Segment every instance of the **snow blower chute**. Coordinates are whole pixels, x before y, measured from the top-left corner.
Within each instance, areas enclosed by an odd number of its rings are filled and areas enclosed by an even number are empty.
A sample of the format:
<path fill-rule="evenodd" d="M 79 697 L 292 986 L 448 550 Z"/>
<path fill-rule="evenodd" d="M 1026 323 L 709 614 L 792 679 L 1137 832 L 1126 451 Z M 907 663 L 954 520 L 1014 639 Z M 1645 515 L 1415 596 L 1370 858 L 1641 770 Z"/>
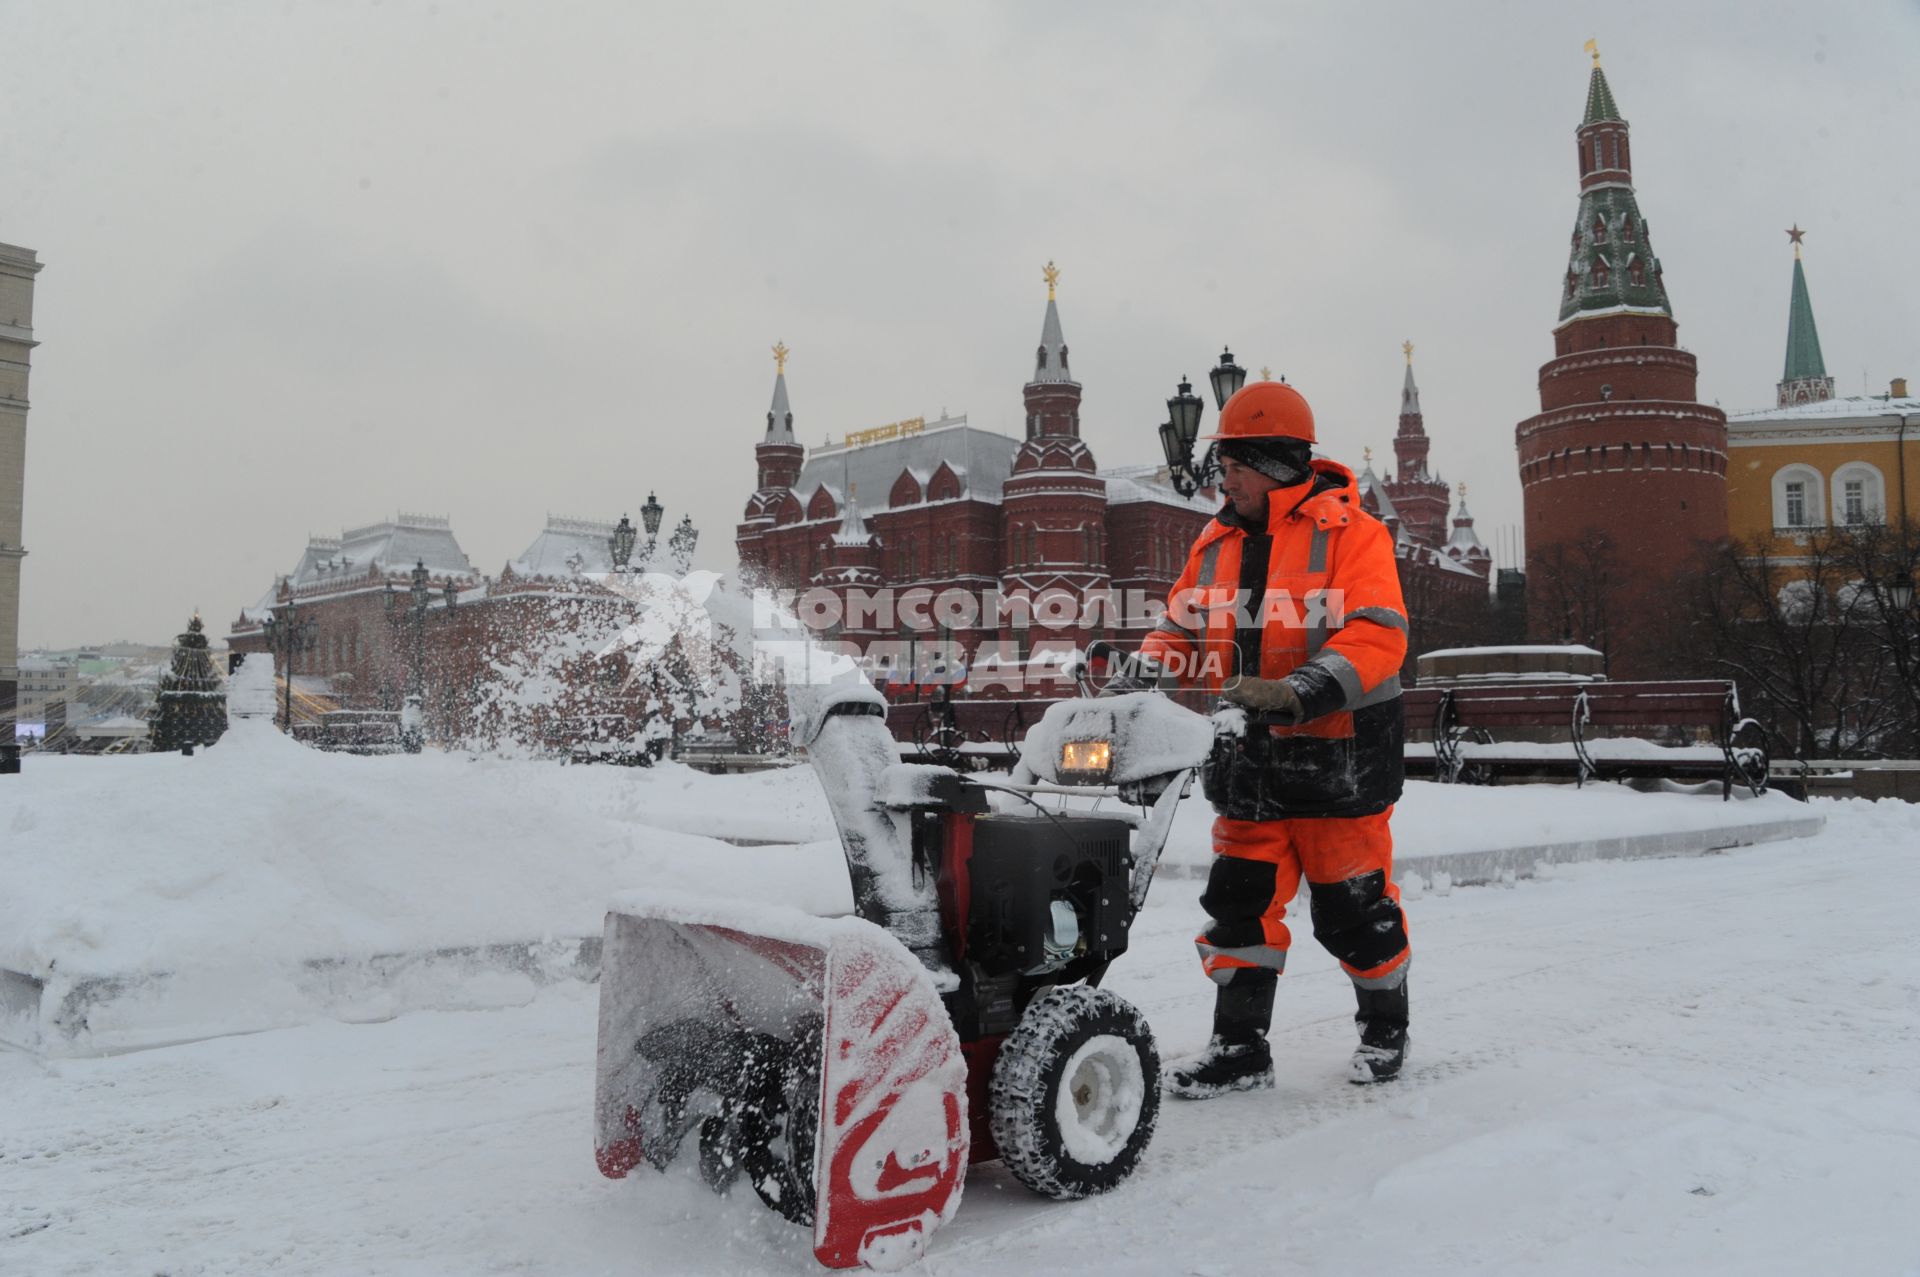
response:
<path fill-rule="evenodd" d="M 1214 737 L 1209 720 L 1151 692 L 1094 698 L 1081 662 L 1081 698 L 1054 703 L 1026 738 L 1010 780 L 989 782 L 898 759 L 881 696 L 862 678 L 788 688 L 796 732 L 826 791 L 845 849 L 857 917 L 824 920 L 777 907 L 635 894 L 614 902 L 603 942 L 596 1119 L 599 1166 L 609 1177 L 691 1156 L 715 1192 L 747 1188 L 790 1221 L 813 1227 L 815 1256 L 826 1266 L 891 1268 L 921 1255 L 932 1232 L 956 1211 L 968 1162 L 998 1158 L 1031 1190 L 1059 1199 L 1087 1197 L 1123 1183 L 1146 1149 L 1157 1117 L 1159 1060 L 1149 1025 L 1135 1008 L 1099 985 L 1144 901 L 1176 808 Z M 1066 797 L 1109 800 L 1110 810 L 1066 807 Z"/>

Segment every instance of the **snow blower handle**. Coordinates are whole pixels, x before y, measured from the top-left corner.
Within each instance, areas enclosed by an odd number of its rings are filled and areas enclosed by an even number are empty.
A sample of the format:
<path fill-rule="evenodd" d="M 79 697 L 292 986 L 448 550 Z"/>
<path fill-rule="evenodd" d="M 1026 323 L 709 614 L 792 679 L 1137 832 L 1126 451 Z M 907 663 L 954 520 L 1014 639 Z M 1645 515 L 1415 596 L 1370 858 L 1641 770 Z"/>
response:
<path fill-rule="evenodd" d="M 1112 696 L 1155 690 L 1164 674 L 1163 669 L 1140 652 L 1128 653 L 1112 642 L 1102 639 L 1090 643 L 1083 653 L 1074 657 L 1070 670 L 1083 697 Z M 1109 667 L 1109 678 L 1097 691 L 1092 684 L 1092 665 L 1097 660 L 1105 660 Z"/>

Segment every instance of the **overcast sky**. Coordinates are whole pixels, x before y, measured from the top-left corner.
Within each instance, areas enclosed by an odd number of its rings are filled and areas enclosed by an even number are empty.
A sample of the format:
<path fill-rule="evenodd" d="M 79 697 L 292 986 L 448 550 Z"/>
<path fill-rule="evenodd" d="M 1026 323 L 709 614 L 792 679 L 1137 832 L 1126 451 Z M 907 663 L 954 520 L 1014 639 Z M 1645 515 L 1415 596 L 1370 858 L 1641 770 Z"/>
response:
<path fill-rule="evenodd" d="M 1230 342 L 1244 365 L 1284 372 L 1312 401 L 1331 456 L 1390 458 L 1406 339 L 1411 337 L 1437 469 L 1469 491 L 1484 540 L 1520 521 L 1512 428 L 1536 409 L 1578 195 L 1574 151 L 1594 36 L 1633 138 L 1637 188 L 1704 400 L 1732 411 L 1770 406 L 1783 358 L 1791 257 L 1783 229 L 1798 221 L 1828 368 L 1845 394 L 1920 373 L 1920 277 L 1912 242 L 1920 192 L 1920 4 L 1083 4 L 367 3 L 0 3 L 0 239 L 40 252 L 26 498 L 23 645 L 167 639 L 198 606 L 217 634 L 296 562 L 307 539 L 407 511 L 447 515 L 476 568 L 494 574 L 556 513 L 613 520 L 657 490 L 672 522 L 692 512 L 705 566 L 727 569 L 772 385 L 771 344 L 784 339 L 802 441 L 944 409 L 1015 435 L 1045 302 L 1041 265 L 1054 259 L 1088 442 L 1103 465 L 1154 461 L 1166 396 Z"/>

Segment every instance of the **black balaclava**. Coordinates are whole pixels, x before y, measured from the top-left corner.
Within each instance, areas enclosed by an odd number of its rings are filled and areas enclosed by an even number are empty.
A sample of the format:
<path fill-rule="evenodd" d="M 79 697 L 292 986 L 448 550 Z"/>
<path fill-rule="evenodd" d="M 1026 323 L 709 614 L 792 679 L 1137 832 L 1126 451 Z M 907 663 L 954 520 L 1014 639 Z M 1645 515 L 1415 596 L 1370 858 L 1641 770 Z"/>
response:
<path fill-rule="evenodd" d="M 1311 444 L 1304 440 L 1288 438 L 1226 440 L 1219 444 L 1220 455 L 1264 474 L 1284 487 L 1294 486 L 1311 478 Z"/>

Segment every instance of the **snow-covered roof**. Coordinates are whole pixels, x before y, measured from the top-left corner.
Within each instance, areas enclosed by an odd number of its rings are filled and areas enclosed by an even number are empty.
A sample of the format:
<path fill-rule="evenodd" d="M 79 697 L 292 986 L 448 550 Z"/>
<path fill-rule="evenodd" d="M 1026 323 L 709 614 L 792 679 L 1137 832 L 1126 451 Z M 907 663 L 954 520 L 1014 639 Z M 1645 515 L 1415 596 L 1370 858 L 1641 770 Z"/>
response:
<path fill-rule="evenodd" d="M 1183 508 L 1210 515 L 1216 512 L 1219 503 L 1197 493 L 1184 498 L 1172 487 L 1164 467 L 1149 464 L 1105 468 L 1098 471 L 1096 476 L 1106 482 L 1107 502 L 1109 506 L 1147 502 L 1152 502 Z"/>
<path fill-rule="evenodd" d="M 523 576 L 564 577 L 585 573 L 605 573 L 613 566 L 610 539 L 615 529 L 615 524 L 593 520 L 549 515 L 543 529 L 525 551 L 511 563 L 515 573 Z M 636 545 L 636 555 L 645 549 L 643 541 Z"/>
<path fill-rule="evenodd" d="M 1562 654 L 1600 656 L 1598 651 L 1587 646 L 1575 644 L 1555 644 L 1551 645 L 1490 645 L 1459 648 L 1441 649 L 1419 653 L 1423 657 L 1452 657 L 1472 655 L 1527 655 Z"/>
<path fill-rule="evenodd" d="M 1877 422 L 1877 419 L 1904 414 L 1920 415 L 1920 397 L 1911 396 L 1898 398 L 1883 395 L 1841 397 L 1783 407 L 1775 407 L 1729 415 L 1728 426 L 1763 425 L 1774 423 L 1833 422 L 1842 420 L 1871 421 L 1891 427 L 1894 422 Z M 1914 436 L 1920 439 L 1920 430 Z"/>
<path fill-rule="evenodd" d="M 1368 462 L 1356 478 L 1356 485 L 1363 503 L 1368 495 L 1372 494 L 1377 503 L 1376 516 L 1383 522 L 1400 519 L 1397 510 L 1387 493 L 1385 486 L 1375 474 Z"/>
<path fill-rule="evenodd" d="M 422 562 L 435 577 L 477 575 L 458 543 L 446 518 L 400 513 L 394 519 L 343 531 L 339 537 L 312 536 L 292 577 L 296 589 L 364 576 L 371 565 L 384 574 L 406 573 Z M 271 606 L 275 591 L 270 591 L 257 606 Z"/>
<path fill-rule="evenodd" d="M 826 486 L 838 509 L 847 490 L 887 494 L 904 469 L 931 476 L 943 462 L 962 475 L 967 498 L 997 503 L 1021 441 L 967 425 L 962 417 L 953 424 L 932 423 L 922 432 L 866 445 L 828 445 L 812 449 L 793 490 L 805 504 L 819 486 Z"/>
<path fill-rule="evenodd" d="M 834 535 L 833 540 L 836 545 L 846 547 L 866 547 L 872 543 L 873 538 L 863 519 L 860 507 L 857 501 L 847 505 L 840 530 Z"/>
<path fill-rule="evenodd" d="M 1474 530 L 1472 524 L 1472 518 L 1462 495 L 1456 510 L 1453 529 L 1445 547 L 1448 553 L 1464 557 L 1476 551 L 1483 555 L 1490 555 Z"/>
<path fill-rule="evenodd" d="M 147 730 L 146 720 L 123 714 L 116 714 L 108 717 L 89 719 L 73 726 L 77 728 L 108 730 Z"/>

